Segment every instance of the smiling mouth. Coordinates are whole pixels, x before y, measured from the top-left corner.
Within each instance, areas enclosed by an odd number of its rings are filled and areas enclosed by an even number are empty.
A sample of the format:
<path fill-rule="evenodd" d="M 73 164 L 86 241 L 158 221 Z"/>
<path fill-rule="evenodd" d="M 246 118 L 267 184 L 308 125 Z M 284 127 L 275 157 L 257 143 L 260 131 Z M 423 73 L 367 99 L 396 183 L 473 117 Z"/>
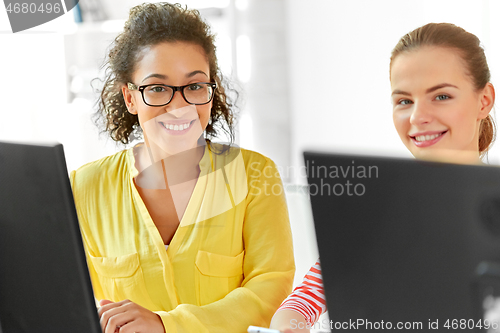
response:
<path fill-rule="evenodd" d="M 187 129 L 190 128 L 195 121 L 196 120 L 192 120 L 192 121 L 181 124 L 170 124 L 162 122 L 159 123 L 165 128 L 165 129 L 173 131 L 179 131 L 179 132 Z"/>
<path fill-rule="evenodd" d="M 445 131 L 440 133 L 429 135 L 411 136 L 410 137 L 414 140 L 418 142 L 432 141 L 433 140 L 441 136 L 447 132 L 448 131 Z"/>

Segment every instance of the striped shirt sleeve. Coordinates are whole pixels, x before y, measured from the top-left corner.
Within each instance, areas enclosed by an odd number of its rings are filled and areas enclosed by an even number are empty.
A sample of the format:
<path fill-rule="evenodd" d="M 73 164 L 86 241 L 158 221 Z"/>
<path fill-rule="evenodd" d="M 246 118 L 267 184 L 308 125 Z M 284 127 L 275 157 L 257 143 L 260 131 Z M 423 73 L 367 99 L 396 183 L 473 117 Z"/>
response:
<path fill-rule="evenodd" d="M 283 302 L 276 312 L 287 309 L 285 310 L 293 310 L 298 312 L 303 315 L 309 325 L 313 326 L 314 324 L 322 313 L 326 312 L 326 305 L 319 259 L 311 268 L 305 276 L 303 280 Z"/>

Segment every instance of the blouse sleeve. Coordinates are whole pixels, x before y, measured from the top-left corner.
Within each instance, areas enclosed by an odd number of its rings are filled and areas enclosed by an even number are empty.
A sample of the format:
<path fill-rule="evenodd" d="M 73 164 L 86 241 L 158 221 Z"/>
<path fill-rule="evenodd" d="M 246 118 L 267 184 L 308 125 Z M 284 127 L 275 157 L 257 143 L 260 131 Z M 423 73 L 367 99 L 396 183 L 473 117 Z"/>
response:
<path fill-rule="evenodd" d="M 223 298 L 210 304 L 199 306 L 188 304 L 181 304 L 171 311 L 161 311 L 155 312 L 161 317 L 167 333 L 178 332 L 246 332 L 249 325 L 268 327 L 273 314 L 291 290 L 295 269 L 293 256 L 292 239 L 283 186 L 277 168 L 271 160 L 266 158 L 265 162 L 253 162 L 246 166 L 249 192 L 245 202 L 246 208 L 243 229 L 243 238 L 245 249 L 243 268 L 244 274 L 244 279 L 241 286 L 231 291 Z"/>
<path fill-rule="evenodd" d="M 285 300 L 281 305 L 277 311 L 286 310 L 292 310 L 300 313 L 306 320 L 308 324 L 311 328 L 319 318 L 320 315 L 326 312 L 326 305 L 319 259 L 310 269 L 308 273 L 305 276 L 303 280 Z"/>
<path fill-rule="evenodd" d="M 82 239 L 85 250 L 86 259 L 90 277 L 91 279 L 94 295 L 96 299 L 96 305 L 98 305 L 97 299 L 102 299 L 103 291 L 98 278 L 97 273 L 92 263 L 89 252 L 89 243 L 86 237 L 87 233 L 81 230 Z M 70 183 L 72 188 L 73 194 L 76 198 L 75 179 L 76 171 L 72 171 L 70 174 Z M 80 222 L 80 228 L 82 228 L 81 220 L 84 219 L 84 215 L 79 213 L 78 206 L 75 201 L 78 218 Z"/>

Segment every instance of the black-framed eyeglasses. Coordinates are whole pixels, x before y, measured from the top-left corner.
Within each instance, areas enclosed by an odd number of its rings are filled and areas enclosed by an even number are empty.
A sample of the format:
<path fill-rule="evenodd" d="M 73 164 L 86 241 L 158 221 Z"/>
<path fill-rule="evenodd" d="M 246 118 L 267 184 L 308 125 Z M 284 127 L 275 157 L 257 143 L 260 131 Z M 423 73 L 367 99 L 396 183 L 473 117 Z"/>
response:
<path fill-rule="evenodd" d="M 141 92 L 144 103 L 149 106 L 163 106 L 170 103 L 176 91 L 180 91 L 185 101 L 190 104 L 197 105 L 203 105 L 209 103 L 213 98 L 217 84 L 210 82 L 199 82 L 181 86 L 173 86 L 161 84 L 153 84 L 138 86 L 132 83 L 127 84 L 128 89 L 133 90 L 137 90 Z"/>

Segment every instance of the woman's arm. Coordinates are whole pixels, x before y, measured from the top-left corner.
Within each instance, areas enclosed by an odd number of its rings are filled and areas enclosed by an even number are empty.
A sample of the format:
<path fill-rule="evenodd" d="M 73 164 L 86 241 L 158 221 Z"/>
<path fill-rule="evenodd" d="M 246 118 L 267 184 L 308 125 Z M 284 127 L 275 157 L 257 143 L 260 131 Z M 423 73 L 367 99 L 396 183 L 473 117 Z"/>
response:
<path fill-rule="evenodd" d="M 326 311 L 326 305 L 322 281 L 321 270 L 320 264 L 318 260 L 311 268 L 304 278 L 301 284 L 297 286 L 282 304 L 274 316 L 270 327 L 275 329 L 284 330 L 287 328 L 293 329 L 289 332 L 304 332 L 301 328 L 313 327 L 314 323 L 318 320 L 320 315 Z"/>

